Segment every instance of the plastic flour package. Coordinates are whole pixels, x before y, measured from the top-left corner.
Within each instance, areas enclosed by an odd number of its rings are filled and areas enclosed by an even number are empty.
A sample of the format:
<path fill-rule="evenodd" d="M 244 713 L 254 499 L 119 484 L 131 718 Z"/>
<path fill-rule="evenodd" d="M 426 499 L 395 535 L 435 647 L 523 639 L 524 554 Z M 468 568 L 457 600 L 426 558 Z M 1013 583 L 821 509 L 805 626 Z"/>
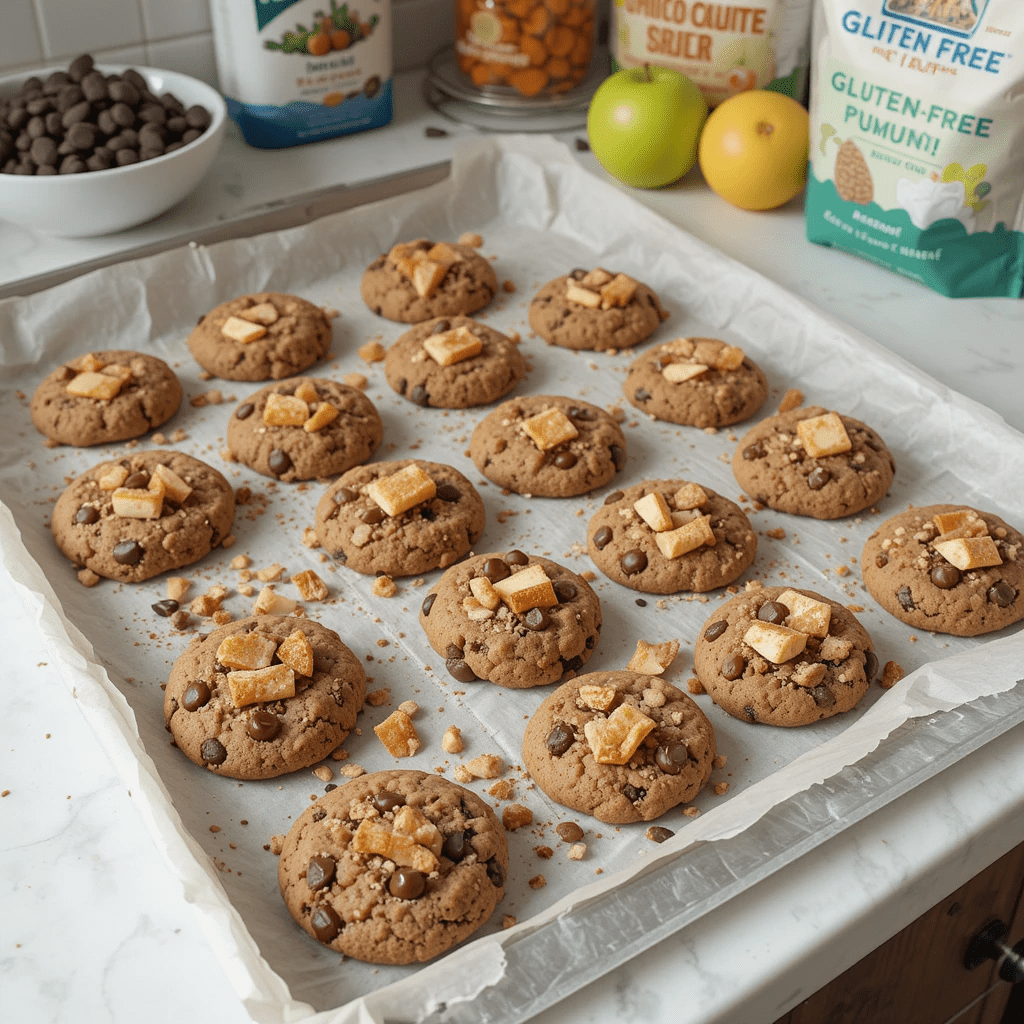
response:
<path fill-rule="evenodd" d="M 806 206 L 806 228 L 808 240 L 856 253 L 950 296 L 1022 296 L 1024 269 L 1024 0 L 818 0 L 813 23 L 810 168 Z"/>

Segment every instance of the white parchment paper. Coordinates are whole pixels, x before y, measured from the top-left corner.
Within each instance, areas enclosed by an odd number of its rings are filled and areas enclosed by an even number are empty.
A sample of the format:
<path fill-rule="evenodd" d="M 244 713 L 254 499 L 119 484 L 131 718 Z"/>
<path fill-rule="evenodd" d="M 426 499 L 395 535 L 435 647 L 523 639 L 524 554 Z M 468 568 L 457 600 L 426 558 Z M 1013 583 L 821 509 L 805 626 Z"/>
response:
<path fill-rule="evenodd" d="M 983 507 L 1021 525 L 1024 438 L 991 413 L 693 238 L 585 172 L 552 139 L 514 137 L 471 143 L 457 156 L 450 179 L 426 190 L 332 216 L 300 229 L 171 253 L 104 269 L 40 294 L 0 304 L 3 403 L 0 407 L 0 537 L 4 565 L 22 589 L 68 685 L 119 769 L 241 998 L 255 1021 L 419 1019 L 439 1004 L 469 1000 L 504 972 L 504 946 L 556 918 L 571 937 L 573 905 L 601 898 L 650 864 L 749 828 L 778 803 L 857 762 L 907 719 L 932 714 L 1013 687 L 1024 663 L 1024 632 L 967 640 L 915 632 L 881 611 L 860 584 L 859 553 L 874 524 L 912 503 L 955 502 Z M 647 477 L 686 477 L 737 497 L 728 461 L 746 425 L 712 434 L 650 420 L 625 403 L 621 387 L 631 354 L 587 354 L 548 347 L 529 333 L 525 309 L 539 285 L 573 267 L 599 265 L 626 272 L 653 286 L 672 315 L 651 341 L 702 333 L 740 344 L 766 371 L 773 391 L 761 414 L 772 414 L 786 388 L 800 387 L 809 401 L 859 417 L 879 430 L 897 459 L 897 481 L 877 512 L 830 523 L 750 510 L 759 541 L 758 559 L 742 580 L 806 587 L 852 606 L 872 636 L 881 662 L 896 661 L 909 674 L 890 692 L 874 687 L 855 713 L 791 731 L 737 722 L 700 696 L 727 761 L 695 803 L 699 818 L 674 810 L 659 822 L 677 834 L 659 847 L 644 838 L 645 825 L 610 827 L 558 807 L 531 786 L 519 755 L 524 722 L 549 690 L 513 691 L 450 680 L 417 626 L 418 605 L 437 575 L 402 581 L 393 599 L 374 598 L 370 580 L 335 565 L 301 542 L 323 485 L 279 485 L 221 457 L 227 417 L 257 385 L 202 380 L 184 342 L 199 316 L 218 302 L 255 289 L 290 291 L 339 310 L 331 358 L 316 371 L 331 378 L 362 371 L 385 424 L 379 459 L 415 456 L 451 463 L 477 482 L 489 514 L 478 552 L 522 548 L 549 556 L 579 572 L 594 570 L 585 552 L 586 523 L 610 489 Z M 31 426 L 26 405 L 35 386 L 60 360 L 104 347 L 138 348 L 169 360 L 185 384 L 186 402 L 162 433 L 185 432 L 177 447 L 214 464 L 254 499 L 237 510 L 234 545 L 187 570 L 197 594 L 216 582 L 232 588 L 224 606 L 238 618 L 250 613 L 229 563 L 238 553 L 294 572 L 313 567 L 332 588 L 329 601 L 305 606 L 364 659 L 373 689 L 390 688 L 390 705 L 367 708 L 334 771 L 355 763 L 370 771 L 399 766 L 450 773 L 459 760 L 494 752 L 504 757 L 517 801 L 533 809 L 534 824 L 509 835 L 511 866 L 505 900 L 478 938 L 426 968 L 378 968 L 337 957 L 295 926 L 277 892 L 276 859 L 266 848 L 325 787 L 311 772 L 253 784 L 219 778 L 194 766 L 172 747 L 163 725 L 161 684 L 189 640 L 150 610 L 164 595 L 164 581 L 84 589 L 52 543 L 47 516 L 66 480 L 126 448 L 46 449 Z M 368 339 L 392 343 L 405 329 L 370 314 L 358 295 L 364 266 L 395 242 L 421 236 L 452 240 L 465 231 L 479 231 L 500 279 L 513 283 L 482 317 L 499 330 L 520 332 L 532 368 L 519 393 L 566 394 L 624 410 L 629 462 L 615 484 L 577 500 L 526 499 L 485 484 L 465 454 L 472 428 L 486 410 L 452 412 L 414 407 L 387 388 L 380 363 L 368 368 L 355 352 Z M 666 677 L 685 688 L 697 632 L 727 594 L 646 598 L 597 576 L 605 626 L 588 670 L 624 668 L 638 640 L 680 639 L 683 649 Z M 418 701 L 422 753 L 398 763 L 378 743 L 371 729 L 406 698 Z M 587 857 L 572 863 L 552 826 L 574 819 L 586 830 Z M 439 742 L 447 724 L 459 724 L 467 743 L 463 756 L 444 755 Z M 213 388 L 231 401 L 194 408 L 187 400 Z M 298 596 L 285 577 L 280 592 Z M 503 914 L 520 923 L 503 931 Z"/>

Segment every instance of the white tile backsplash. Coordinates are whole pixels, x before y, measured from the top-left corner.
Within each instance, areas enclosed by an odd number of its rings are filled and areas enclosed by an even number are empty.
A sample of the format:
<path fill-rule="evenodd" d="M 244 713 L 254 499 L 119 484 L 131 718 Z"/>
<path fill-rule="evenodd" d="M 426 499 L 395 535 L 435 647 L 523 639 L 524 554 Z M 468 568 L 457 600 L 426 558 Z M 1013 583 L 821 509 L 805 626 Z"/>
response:
<path fill-rule="evenodd" d="M 209 0 L 0 0 L 0 74 L 65 64 L 84 51 L 110 63 L 140 63 L 184 72 L 216 84 Z M 394 61 L 396 71 L 423 65 L 436 50 L 453 42 L 454 0 L 394 0 Z"/>

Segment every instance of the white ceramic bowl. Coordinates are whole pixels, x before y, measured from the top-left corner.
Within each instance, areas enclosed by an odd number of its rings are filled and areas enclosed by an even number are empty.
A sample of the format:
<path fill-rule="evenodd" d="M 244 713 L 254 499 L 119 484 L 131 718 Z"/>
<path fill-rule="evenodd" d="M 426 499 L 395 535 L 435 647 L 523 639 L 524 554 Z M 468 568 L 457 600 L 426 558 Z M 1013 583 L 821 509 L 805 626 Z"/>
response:
<path fill-rule="evenodd" d="M 23 227 L 63 237 L 87 237 L 113 233 L 145 222 L 162 214 L 193 190 L 211 167 L 222 142 L 227 122 L 227 107 L 221 95 L 209 85 L 184 74 L 133 65 L 102 65 L 96 67 L 105 73 L 122 73 L 131 66 L 143 76 L 154 95 L 171 92 L 187 107 L 198 104 L 208 109 L 213 122 L 199 138 L 176 151 L 139 163 L 97 171 L 47 176 L 25 176 L 0 173 L 0 217 Z M 67 68 L 50 68 L 0 78 L 0 95 L 11 95 L 33 74 L 45 80 L 51 72 Z"/>

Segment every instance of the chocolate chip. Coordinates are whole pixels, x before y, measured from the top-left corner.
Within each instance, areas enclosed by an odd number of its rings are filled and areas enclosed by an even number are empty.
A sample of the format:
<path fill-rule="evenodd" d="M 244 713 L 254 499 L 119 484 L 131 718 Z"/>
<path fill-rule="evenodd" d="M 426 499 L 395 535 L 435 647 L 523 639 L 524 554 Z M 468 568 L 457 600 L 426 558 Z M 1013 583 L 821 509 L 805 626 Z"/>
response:
<path fill-rule="evenodd" d="M 455 485 L 448 483 L 444 483 L 437 487 L 436 496 L 443 501 L 450 503 L 457 503 L 461 498 L 461 492 Z"/>
<path fill-rule="evenodd" d="M 567 470 L 573 468 L 577 464 L 578 460 L 577 456 L 573 453 L 569 451 L 562 451 L 555 456 L 552 461 L 555 467 L 563 470 Z"/>
<path fill-rule="evenodd" d="M 446 669 L 451 676 L 458 681 L 466 683 L 475 681 L 478 677 L 468 665 L 463 657 L 453 657 L 449 656 L 446 660 Z"/>
<path fill-rule="evenodd" d="M 540 631 L 545 629 L 551 622 L 550 616 L 541 608 L 532 608 L 523 616 L 522 621 L 527 628 L 534 631 Z"/>
<path fill-rule="evenodd" d="M 589 421 L 595 419 L 595 411 L 587 407 L 570 406 L 567 411 L 569 418 L 581 421 Z"/>
<path fill-rule="evenodd" d="M 188 712 L 193 712 L 204 706 L 209 701 L 211 694 L 210 688 L 206 682 L 202 681 L 197 681 L 186 688 L 182 698 L 182 705 Z"/>
<path fill-rule="evenodd" d="M 569 276 L 576 280 L 581 280 L 587 275 L 587 271 L 582 268 L 575 268 L 569 272 Z"/>
<path fill-rule="evenodd" d="M 667 745 L 663 744 L 658 747 L 655 756 L 655 763 L 665 774 L 677 775 L 683 765 L 687 764 L 689 759 L 688 750 L 685 743 L 675 742 Z"/>
<path fill-rule="evenodd" d="M 648 561 L 647 555 L 643 552 L 636 549 L 632 549 L 620 557 L 620 566 L 623 572 L 628 576 L 636 574 L 643 571 L 647 567 Z"/>
<path fill-rule="evenodd" d="M 834 694 L 828 686 L 823 683 L 812 688 L 811 693 L 816 705 L 820 707 L 827 708 L 834 706 L 836 699 Z"/>
<path fill-rule="evenodd" d="M 407 397 L 414 403 L 426 408 L 429 404 L 429 395 L 426 389 L 422 384 L 418 384 L 410 391 Z"/>
<path fill-rule="evenodd" d="M 504 560 L 509 565 L 525 565 L 529 564 L 529 557 L 524 553 L 518 549 L 514 549 L 506 554 Z"/>
<path fill-rule="evenodd" d="M 620 490 L 616 490 L 607 495 L 603 502 L 604 505 L 612 504 L 619 501 L 624 497 L 624 493 Z"/>
<path fill-rule="evenodd" d="M 293 464 L 291 459 L 286 452 L 280 449 L 273 449 L 268 458 L 268 467 L 272 473 L 279 476 L 285 473 Z"/>
<path fill-rule="evenodd" d="M 436 322 L 430 333 L 434 335 L 444 333 L 451 329 L 450 321 L 446 319 L 442 319 Z"/>
<path fill-rule="evenodd" d="M 602 550 L 613 539 L 613 531 L 609 526 L 603 525 L 596 530 L 593 539 L 593 543 L 598 550 Z"/>
<path fill-rule="evenodd" d="M 906 611 L 914 610 L 916 606 L 912 596 L 911 588 L 907 585 L 903 585 L 897 591 L 897 598 L 902 608 Z"/>
<path fill-rule="evenodd" d="M 148 472 L 144 471 L 138 471 L 129 475 L 124 481 L 122 487 L 129 489 L 144 489 L 148 487 L 150 477 Z"/>
<path fill-rule="evenodd" d="M 763 442 L 759 440 L 744 448 L 742 452 L 742 456 L 744 460 L 751 461 L 765 457 L 766 451 Z"/>
<path fill-rule="evenodd" d="M 583 661 L 582 656 L 578 655 L 569 659 L 563 658 L 559 658 L 563 669 L 563 676 L 567 673 L 574 673 L 582 667 Z"/>
<path fill-rule="evenodd" d="M 421 608 L 421 612 L 425 618 L 429 615 L 432 607 L 436 598 L 436 594 L 429 594 L 422 603 Z"/>
<path fill-rule="evenodd" d="M 82 54 L 74 59 L 70 64 L 68 68 L 67 74 L 70 79 L 75 82 L 79 82 L 94 69 L 94 61 L 92 56 L 88 54 Z"/>
<path fill-rule="evenodd" d="M 378 506 L 374 505 L 360 513 L 359 517 L 362 522 L 371 525 L 376 525 L 383 521 L 386 517 L 386 513 Z"/>
<path fill-rule="evenodd" d="M 829 470 L 823 467 L 816 467 L 807 475 L 807 481 L 808 487 L 812 490 L 820 490 L 831 478 L 831 474 Z"/>
<path fill-rule="evenodd" d="M 875 564 L 877 568 L 884 568 L 888 563 L 889 559 L 887 554 L 883 552 L 879 552 L 875 557 Z"/>
<path fill-rule="evenodd" d="M 76 512 L 73 520 L 75 524 L 82 525 L 90 525 L 96 522 L 100 519 L 100 513 L 94 506 L 83 505 Z"/>
<path fill-rule="evenodd" d="M 317 939 L 322 943 L 328 944 L 342 931 L 343 923 L 339 916 L 330 905 L 324 905 L 316 908 L 311 915 L 310 924 Z"/>
<path fill-rule="evenodd" d="M 308 864 L 306 872 L 306 883 L 309 889 L 315 891 L 328 887 L 334 879 L 336 870 L 336 862 L 331 856 L 319 855 L 311 858 Z"/>
<path fill-rule="evenodd" d="M 929 575 L 931 581 L 937 588 L 945 590 L 955 587 L 961 581 L 961 572 L 957 567 L 949 563 L 944 562 L 934 566 L 931 570 Z"/>
<path fill-rule="evenodd" d="M 411 868 L 399 868 L 392 875 L 388 883 L 388 889 L 391 895 L 400 899 L 415 899 L 422 895 L 426 889 L 426 879 L 422 872 Z"/>
<path fill-rule="evenodd" d="M 611 445 L 609 451 L 616 471 L 621 471 L 624 467 L 626 463 L 626 452 L 620 445 Z"/>
<path fill-rule="evenodd" d="M 1013 604 L 1017 597 L 1017 593 L 1013 587 L 1005 580 L 1001 580 L 989 588 L 986 594 L 988 600 L 1001 608 L 1006 608 Z"/>
<path fill-rule="evenodd" d="M 424 130 L 424 136 L 428 138 L 439 138 L 448 136 L 449 132 L 444 129 L 433 126 L 427 126 Z"/>
<path fill-rule="evenodd" d="M 748 705 L 743 707 L 743 712 L 746 717 L 749 721 L 754 722 L 757 720 L 756 712 L 753 706 Z"/>
<path fill-rule="evenodd" d="M 393 811 L 397 808 L 403 806 L 406 802 L 404 796 L 393 791 L 386 790 L 382 790 L 375 794 L 372 801 L 375 808 L 382 813 Z"/>
<path fill-rule="evenodd" d="M 246 402 L 239 406 L 235 413 L 235 417 L 239 420 L 244 420 L 251 416 L 254 411 L 254 403 Z"/>
<path fill-rule="evenodd" d="M 571 726 L 565 723 L 557 723 L 550 731 L 545 741 L 548 752 L 553 756 L 560 757 L 571 747 L 575 740 L 575 735 Z"/>
<path fill-rule="evenodd" d="M 574 144 L 577 151 L 582 152 L 589 151 L 591 147 L 586 139 L 577 136 L 574 140 Z"/>
<path fill-rule="evenodd" d="M 281 723 L 277 715 L 265 709 L 258 709 L 252 713 L 246 724 L 247 732 L 252 739 L 259 741 L 268 741 L 273 739 L 280 733 Z"/>
<path fill-rule="evenodd" d="M 644 832 L 647 839 L 656 843 L 662 843 L 676 834 L 670 829 L 660 826 L 651 826 Z"/>
<path fill-rule="evenodd" d="M 474 834 L 471 830 L 461 830 L 449 835 L 444 841 L 442 848 L 443 855 L 454 862 L 460 862 L 471 850 L 470 840 Z"/>
<path fill-rule="evenodd" d="M 635 803 L 643 799 L 646 795 L 646 790 L 627 783 L 622 789 L 623 795 L 630 801 Z"/>
<path fill-rule="evenodd" d="M 560 579 L 553 582 L 553 587 L 556 597 L 560 603 L 564 604 L 574 599 L 578 593 L 576 585 L 572 581 L 565 579 Z"/>
<path fill-rule="evenodd" d="M 140 561 L 144 553 L 143 547 L 136 541 L 123 541 L 114 546 L 112 553 L 113 560 L 121 565 L 135 566 Z"/>
<path fill-rule="evenodd" d="M 636 606 L 641 607 L 647 607 L 648 602 L 644 599 L 640 598 L 636 598 L 634 602 Z"/>
<path fill-rule="evenodd" d="M 757 619 L 771 624 L 779 625 L 783 624 L 790 611 L 787 606 L 779 602 L 771 601 L 766 601 L 759 609 L 757 615 Z"/>
<path fill-rule="evenodd" d="M 709 642 L 713 642 L 723 635 L 728 628 L 728 622 L 725 620 L 717 620 L 707 626 L 704 632 L 704 639 Z"/>
<path fill-rule="evenodd" d="M 487 558 L 483 564 L 481 570 L 481 574 L 492 584 L 504 579 L 508 577 L 511 573 L 508 564 L 503 560 L 499 558 Z"/>
<path fill-rule="evenodd" d="M 203 741 L 200 750 L 201 757 L 204 763 L 215 765 L 223 764 L 227 757 L 227 751 L 223 744 L 215 738 L 211 738 Z"/>
<path fill-rule="evenodd" d="M 335 492 L 334 497 L 335 502 L 339 505 L 349 503 L 357 499 L 359 496 L 358 492 L 346 486 L 342 486 Z"/>
<path fill-rule="evenodd" d="M 563 822 L 556 826 L 555 831 L 564 842 L 577 842 L 583 838 L 585 834 L 583 829 L 576 822 Z"/>
<path fill-rule="evenodd" d="M 487 860 L 485 865 L 488 878 L 495 888 L 502 888 L 505 883 L 505 873 L 503 868 L 495 859 Z"/>
<path fill-rule="evenodd" d="M 151 607 L 155 613 L 163 617 L 168 617 L 179 609 L 179 603 L 172 599 L 167 599 L 154 603 Z"/>
<path fill-rule="evenodd" d="M 640 403 L 645 403 L 652 398 L 652 394 L 645 388 L 638 388 L 634 394 L 634 400 Z"/>
<path fill-rule="evenodd" d="M 865 661 L 865 673 L 867 681 L 871 682 L 877 673 L 878 667 L 878 659 L 873 651 L 867 651 Z"/>
<path fill-rule="evenodd" d="M 746 661 L 741 654 L 733 653 L 726 658 L 721 667 L 721 673 L 724 678 L 731 681 L 740 677 L 743 673 L 746 667 Z"/>

